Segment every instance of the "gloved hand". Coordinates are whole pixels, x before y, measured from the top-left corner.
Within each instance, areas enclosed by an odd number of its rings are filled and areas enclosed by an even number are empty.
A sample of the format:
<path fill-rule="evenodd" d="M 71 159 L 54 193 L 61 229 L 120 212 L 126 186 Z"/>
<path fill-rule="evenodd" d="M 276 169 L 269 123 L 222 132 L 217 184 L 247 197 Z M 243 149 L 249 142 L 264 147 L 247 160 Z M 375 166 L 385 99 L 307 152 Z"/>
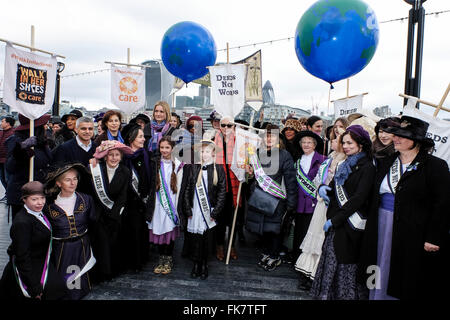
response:
<path fill-rule="evenodd" d="M 332 224 L 331 220 L 327 220 L 323 227 L 323 229 L 326 233 L 328 231 L 331 226 L 332 228 Z"/>
<path fill-rule="evenodd" d="M 328 186 L 324 185 L 320 187 L 319 188 L 318 193 L 324 200 L 327 205 L 329 204 L 330 200 L 330 199 L 327 194 L 327 192 L 331 190 L 332 188 Z"/>
<path fill-rule="evenodd" d="M 34 136 L 28 138 L 27 139 L 20 143 L 22 149 L 26 149 L 35 146 L 37 143 L 37 138 Z"/>

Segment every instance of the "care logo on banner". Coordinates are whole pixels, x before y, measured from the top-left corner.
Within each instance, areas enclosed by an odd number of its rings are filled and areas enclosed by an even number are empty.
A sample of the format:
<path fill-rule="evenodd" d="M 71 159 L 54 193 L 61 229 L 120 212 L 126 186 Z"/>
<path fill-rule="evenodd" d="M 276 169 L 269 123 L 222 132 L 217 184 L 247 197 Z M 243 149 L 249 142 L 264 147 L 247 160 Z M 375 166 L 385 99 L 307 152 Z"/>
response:
<path fill-rule="evenodd" d="M 408 104 L 404 107 L 403 111 L 403 115 L 405 115 L 417 118 L 429 123 L 429 125 L 426 136 L 434 141 L 435 145 L 433 149 L 432 155 L 440 158 L 447 162 L 450 168 L 450 144 L 449 140 L 450 134 L 450 122 L 442 119 L 436 118 L 421 111 L 415 107 L 417 99 L 408 99 Z"/>
<path fill-rule="evenodd" d="M 118 67 L 111 65 L 111 97 L 112 103 L 125 113 L 130 114 L 145 106 L 145 71 L 128 68 Z"/>
<path fill-rule="evenodd" d="M 239 181 L 243 181 L 245 178 L 245 165 L 248 164 L 249 150 L 255 153 L 259 146 L 261 138 L 257 134 L 236 127 L 235 136 L 235 146 L 233 156 L 232 164 L 230 168 L 235 174 Z"/>
<path fill-rule="evenodd" d="M 211 77 L 211 97 L 216 111 L 220 113 L 223 116 L 230 116 L 233 118 L 240 113 L 245 103 L 245 88 L 246 64 L 226 64 L 210 67 L 209 69 Z"/>
<path fill-rule="evenodd" d="M 363 95 L 359 95 L 351 98 L 342 99 L 334 101 L 335 118 L 336 117 L 345 117 L 351 114 L 356 113 L 361 113 L 362 109 L 362 107 Z"/>
<path fill-rule="evenodd" d="M 37 119 L 50 110 L 53 104 L 55 91 L 57 63 L 56 57 L 44 57 L 28 52 L 16 49 L 10 45 L 6 45 L 5 64 L 4 89 L 4 103 L 9 105 L 11 109 L 20 113 L 32 120 Z"/>

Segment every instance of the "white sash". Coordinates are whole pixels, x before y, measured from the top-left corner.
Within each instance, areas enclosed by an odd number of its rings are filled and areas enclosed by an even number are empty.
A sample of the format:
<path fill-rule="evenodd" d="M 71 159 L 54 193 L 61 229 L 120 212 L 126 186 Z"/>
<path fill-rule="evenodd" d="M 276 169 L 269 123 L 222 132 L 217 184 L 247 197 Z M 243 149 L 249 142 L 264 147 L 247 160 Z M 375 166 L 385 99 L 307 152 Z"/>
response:
<path fill-rule="evenodd" d="M 349 223 L 352 228 L 360 231 L 364 231 L 366 223 L 366 219 L 364 219 L 362 215 L 357 211 L 357 212 L 353 213 L 348 219 Z M 336 193 L 336 197 L 338 201 L 339 206 L 342 208 L 345 204 L 348 201 L 346 192 L 343 185 L 339 185 L 335 182 Z M 336 172 L 337 172 L 339 164 L 343 162 L 340 162 L 336 168 Z"/>
<path fill-rule="evenodd" d="M 83 268 L 78 274 L 76 273 L 72 274 L 67 280 L 66 282 L 67 284 L 71 283 L 79 278 L 84 274 L 90 270 L 95 265 L 96 261 L 92 251 L 92 248 L 90 248 L 90 258 Z"/>
<path fill-rule="evenodd" d="M 196 195 L 201 211 L 204 221 L 206 224 L 208 229 L 210 229 L 216 226 L 216 222 L 213 220 L 211 220 L 211 208 L 209 202 L 207 190 L 206 190 L 203 177 L 200 186 L 196 184 Z M 200 169 L 200 174 L 202 174 L 202 172 Z"/>
<path fill-rule="evenodd" d="M 139 183 L 139 179 L 136 173 L 134 168 L 132 166 L 131 170 L 132 174 L 131 181 L 131 185 L 136 194 L 140 197 L 142 197 L 141 196 L 138 190 Z"/>
<path fill-rule="evenodd" d="M 388 173 L 388 177 L 387 182 L 388 180 L 388 185 L 393 195 L 394 194 L 395 196 L 396 188 L 397 186 L 402 174 L 403 174 L 403 170 L 401 162 L 399 158 L 397 157 L 390 169 Z"/>
<path fill-rule="evenodd" d="M 92 175 L 92 179 L 94 184 L 94 188 L 100 200 L 107 208 L 112 209 L 114 202 L 107 196 L 104 185 L 103 176 L 101 172 L 100 166 L 98 163 L 96 167 L 93 167 L 91 163 L 90 166 L 89 164 Z"/>

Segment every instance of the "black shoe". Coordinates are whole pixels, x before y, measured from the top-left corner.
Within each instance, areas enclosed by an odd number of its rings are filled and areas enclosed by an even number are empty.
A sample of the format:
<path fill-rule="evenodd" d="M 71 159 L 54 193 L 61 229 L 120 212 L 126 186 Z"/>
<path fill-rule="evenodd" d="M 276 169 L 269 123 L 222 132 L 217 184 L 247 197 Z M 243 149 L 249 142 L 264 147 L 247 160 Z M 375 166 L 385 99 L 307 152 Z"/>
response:
<path fill-rule="evenodd" d="M 305 291 L 309 291 L 311 288 L 312 284 L 312 280 L 306 276 L 302 273 L 300 273 L 299 278 L 298 289 Z"/>
<path fill-rule="evenodd" d="M 201 268 L 200 263 L 196 262 L 194 262 L 194 264 L 193 268 L 191 272 L 191 278 L 196 278 L 200 275 L 201 271 Z"/>
<path fill-rule="evenodd" d="M 276 269 L 281 263 L 281 258 L 279 257 L 277 258 L 269 258 L 264 267 L 265 270 L 268 271 L 272 271 Z"/>
<path fill-rule="evenodd" d="M 208 276 L 208 266 L 206 262 L 203 262 L 202 265 L 200 278 L 202 279 L 200 280 L 205 280 Z"/>

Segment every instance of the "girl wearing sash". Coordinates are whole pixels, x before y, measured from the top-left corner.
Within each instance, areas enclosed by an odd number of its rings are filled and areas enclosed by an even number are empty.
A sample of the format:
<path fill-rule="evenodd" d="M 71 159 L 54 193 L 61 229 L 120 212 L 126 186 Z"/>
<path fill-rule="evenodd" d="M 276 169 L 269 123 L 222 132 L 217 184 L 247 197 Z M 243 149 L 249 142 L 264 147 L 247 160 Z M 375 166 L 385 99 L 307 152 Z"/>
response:
<path fill-rule="evenodd" d="M 450 204 L 449 197 L 450 175 L 448 165 L 444 160 L 431 155 L 427 152 L 434 146 L 434 141 L 427 137 L 428 123 L 419 119 L 403 115 L 399 123 L 383 129 L 394 135 L 393 140 L 396 152 L 380 160 L 374 186 L 371 210 L 367 222 L 361 261 L 362 282 L 370 286 L 370 300 L 410 299 L 441 299 L 448 295 L 448 253 L 449 221 L 448 215 Z M 373 281 L 375 270 L 379 281 Z M 369 269 L 375 265 L 377 269 Z"/>
<path fill-rule="evenodd" d="M 96 212 L 98 219 L 96 226 L 95 235 L 92 240 L 94 251 L 94 255 L 97 260 L 96 268 L 98 272 L 99 280 L 109 280 L 123 271 L 125 262 L 119 241 L 120 240 L 122 221 L 122 216 L 127 200 L 128 186 L 131 179 L 130 171 L 121 161 L 124 154 L 132 154 L 131 148 L 115 140 L 103 141 L 94 154 L 94 158 L 101 161 L 97 164 L 91 163 L 90 168 L 96 203 Z"/>
<path fill-rule="evenodd" d="M 146 218 L 149 231 L 149 241 L 157 246 L 159 254 L 159 260 L 153 271 L 156 274 L 167 274 L 171 273 L 173 266 L 173 252 L 175 239 L 180 235 L 180 216 L 177 209 L 178 198 L 180 193 L 183 170 L 183 164 L 177 159 L 172 160 L 172 152 L 175 144 L 169 135 L 160 139 L 159 146 L 160 157 L 157 161 L 155 176 L 155 186 L 151 189 L 155 191 L 150 197 L 148 214 L 150 213 Z"/>
<path fill-rule="evenodd" d="M 340 138 L 344 152 L 347 156 L 346 160 L 342 161 L 337 165 L 336 172 L 329 186 L 321 185 L 318 190 L 319 195 L 329 204 L 326 216 L 327 220 L 323 227 L 326 234 L 318 267 L 312 286 L 311 293 L 315 298 L 323 300 L 330 300 L 345 299 L 350 300 L 361 299 L 366 292 L 365 288 L 356 284 L 357 264 L 360 252 L 362 236 L 364 231 L 369 202 L 369 198 L 375 174 L 375 168 L 372 162 L 371 153 L 371 142 L 369 134 L 360 125 L 353 125 L 348 127 L 344 134 Z"/>
<path fill-rule="evenodd" d="M 188 174 L 186 191 L 183 200 L 183 213 L 187 221 L 186 229 L 187 229 L 185 242 L 187 251 L 194 263 L 191 275 L 192 279 L 199 277 L 203 280 L 208 277 L 208 266 L 207 262 L 212 243 L 214 242 L 212 231 L 216 224 L 217 219 L 225 205 L 226 193 L 226 184 L 225 175 L 222 166 L 216 166 L 214 161 L 215 155 L 215 143 L 209 140 L 202 140 L 202 142 L 196 145 L 195 151 L 201 152 L 201 164 L 195 164 L 191 166 Z"/>
<path fill-rule="evenodd" d="M 90 238 L 88 233 L 91 225 L 95 219 L 95 209 L 93 199 L 87 194 L 76 192 L 82 174 L 82 179 L 88 181 L 90 178 L 86 169 L 81 163 L 63 165 L 50 173 L 47 179 L 46 191 L 49 196 L 49 204 L 45 206 L 44 210 L 46 215 L 52 226 L 53 234 L 52 259 L 62 279 L 66 282 L 68 288 L 67 295 L 63 298 L 73 300 L 79 300 L 89 293 L 92 288 L 91 278 L 89 272 L 96 262 L 91 249 Z"/>
<path fill-rule="evenodd" d="M 279 147 L 279 127 L 268 123 L 266 130 L 266 134 L 263 135 L 262 144 L 256 153 L 249 150 L 249 161 L 251 166 L 246 169 L 251 178 L 249 204 L 246 220 L 246 226 L 249 231 L 258 234 L 262 236 L 263 248 L 262 256 L 258 263 L 258 265 L 268 271 L 273 271 L 281 264 L 280 251 L 282 239 L 281 234 L 282 221 L 288 216 L 294 214 L 297 203 L 298 192 L 296 180 L 296 174 L 293 161 L 291 155 L 285 150 Z M 268 212 L 262 213 L 262 208 L 251 207 L 250 204 L 253 194 L 260 195 L 266 199 L 269 197 L 271 202 L 279 201 L 273 212 Z M 287 191 L 281 187 L 283 179 Z M 255 200 L 255 205 L 261 201 Z"/>
<path fill-rule="evenodd" d="M 298 258 L 294 269 L 299 272 L 299 289 L 309 291 L 316 273 L 317 268 L 321 254 L 325 234 L 323 230 L 323 226 L 326 221 L 326 217 L 327 207 L 322 198 L 318 195 L 317 201 L 308 230 L 301 244 L 300 248 L 302 252 Z M 345 154 L 343 153 L 342 146 L 339 142 L 339 136 L 346 131 L 340 127 L 330 133 L 332 152 L 327 160 L 322 163 L 319 168 L 316 176 L 313 181 L 314 185 L 319 186 L 322 184 L 329 185 L 334 175 L 337 164 L 341 161 L 345 159 Z M 338 136 L 335 136 L 335 132 L 338 132 Z"/>
<path fill-rule="evenodd" d="M 25 184 L 21 189 L 24 206 L 17 214 L 14 219 L 10 230 L 10 234 L 12 242 L 7 251 L 10 259 L 4 270 L 3 275 L 0 281 L 0 300 L 13 299 L 24 299 L 28 298 L 42 300 L 53 300 L 62 298 L 64 296 L 66 289 L 65 283 L 58 273 L 53 263 L 50 258 L 52 249 L 52 230 L 51 225 L 47 218 L 42 211 L 46 201 L 44 191 L 44 186 L 39 181 L 33 181 Z"/>
<path fill-rule="evenodd" d="M 301 131 L 298 135 L 298 139 L 301 150 L 301 156 L 295 163 L 297 183 L 299 187 L 297 208 L 295 218 L 295 222 L 293 246 L 294 259 L 296 260 L 300 254 L 300 245 L 305 237 L 317 202 L 316 195 L 316 186 L 313 181 L 318 172 L 319 167 L 326 158 L 316 151 L 322 147 L 322 140 L 318 135 L 311 131 L 307 130 L 308 131 Z"/>
<path fill-rule="evenodd" d="M 128 264 L 128 268 L 135 272 L 140 271 L 149 258 L 149 250 L 148 229 L 145 218 L 147 209 L 146 207 L 150 193 L 155 192 L 150 190 L 153 185 L 155 168 L 155 163 L 151 159 L 151 153 L 144 148 L 145 139 L 142 127 L 136 123 L 130 123 L 124 127 L 122 131 L 125 142 L 132 150 L 134 154 L 124 155 L 124 162 L 132 174 L 128 189 L 126 209 L 123 218 L 124 239 L 123 243 L 126 250 Z"/>
<path fill-rule="evenodd" d="M 122 143 L 124 142 L 120 131 L 122 118 L 122 114 L 118 111 L 114 110 L 108 110 L 104 115 L 102 119 L 101 126 L 104 132 L 95 139 L 95 143 L 99 146 L 102 141 L 109 140 L 113 140 L 118 141 Z"/>

